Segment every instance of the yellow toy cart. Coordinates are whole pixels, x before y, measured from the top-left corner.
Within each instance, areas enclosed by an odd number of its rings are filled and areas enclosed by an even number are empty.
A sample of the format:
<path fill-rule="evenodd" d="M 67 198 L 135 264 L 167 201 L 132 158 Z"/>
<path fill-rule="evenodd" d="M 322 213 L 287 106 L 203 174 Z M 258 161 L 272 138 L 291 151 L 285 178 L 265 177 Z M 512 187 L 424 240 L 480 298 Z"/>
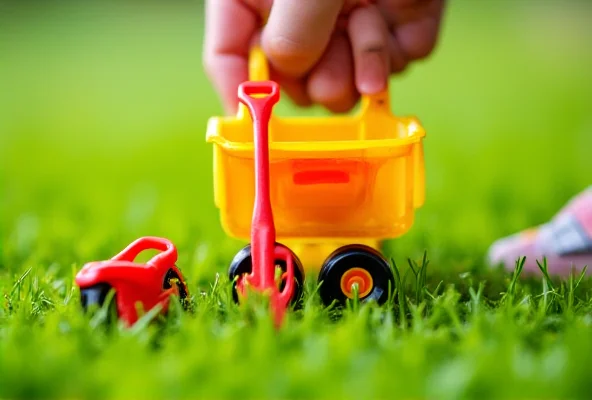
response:
<path fill-rule="evenodd" d="M 305 272 L 318 271 L 319 293 L 324 303 L 341 302 L 356 295 L 363 301 L 373 299 L 382 304 L 388 297 L 388 291 L 393 289 L 394 277 L 388 261 L 381 255 L 379 248 L 381 240 L 397 237 L 407 232 L 413 223 L 415 209 L 424 204 L 424 174 L 423 139 L 426 133 L 419 121 L 412 117 L 395 117 L 390 110 L 389 95 L 387 90 L 381 94 L 363 97 L 360 112 L 355 116 L 307 117 L 279 117 L 271 113 L 268 126 L 269 195 L 277 240 L 292 253 L 297 288 L 294 299 L 301 295 Z M 213 144 L 215 203 L 220 212 L 222 226 L 229 236 L 243 240 L 251 238 L 256 187 L 254 125 L 246 104 L 241 104 L 237 115 L 232 117 L 214 117 L 209 120 L 206 141 Z M 265 82 L 268 78 L 268 66 L 263 52 L 257 47 L 250 52 L 250 82 Z M 247 246 L 239 252 L 231 263 L 229 275 L 231 279 L 252 272 L 251 248 Z M 276 264 L 286 270 L 286 262 L 277 259 Z"/>

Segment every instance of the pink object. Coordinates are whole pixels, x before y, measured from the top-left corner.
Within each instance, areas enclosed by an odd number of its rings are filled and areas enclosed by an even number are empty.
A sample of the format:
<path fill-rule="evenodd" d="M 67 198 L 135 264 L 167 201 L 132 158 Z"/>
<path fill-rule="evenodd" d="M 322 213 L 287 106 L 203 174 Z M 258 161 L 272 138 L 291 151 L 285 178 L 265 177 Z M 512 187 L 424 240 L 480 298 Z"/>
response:
<path fill-rule="evenodd" d="M 497 241 L 491 247 L 488 254 L 488 261 L 493 265 L 503 264 L 507 269 L 514 269 L 518 258 L 525 257 L 524 272 L 529 273 L 541 273 L 536 260 L 542 264 L 544 256 L 546 257 L 549 274 L 567 276 L 574 267 L 576 271 L 580 271 L 587 265 L 589 269 L 588 273 L 592 273 L 592 185 L 574 198 L 554 216 L 552 220 L 540 226 L 523 231 Z"/>

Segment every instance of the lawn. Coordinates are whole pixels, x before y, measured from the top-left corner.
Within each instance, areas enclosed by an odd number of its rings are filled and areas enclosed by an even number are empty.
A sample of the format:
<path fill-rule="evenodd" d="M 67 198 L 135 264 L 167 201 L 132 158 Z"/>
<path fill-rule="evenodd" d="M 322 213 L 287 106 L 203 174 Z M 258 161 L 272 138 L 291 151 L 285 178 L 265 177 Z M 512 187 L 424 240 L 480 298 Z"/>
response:
<path fill-rule="evenodd" d="M 393 259 L 406 283 L 398 288 L 394 302 L 382 308 L 353 304 L 336 319 L 318 303 L 311 275 L 304 310 L 290 313 L 284 329 L 275 333 L 262 304 L 250 318 L 230 301 L 226 276 L 228 263 L 243 243 L 226 237 L 220 226 L 212 191 L 212 148 L 204 142 L 207 117 L 221 113 L 221 107 L 201 68 L 202 2 L 45 2 L 1 2 L 0 9 L 0 392 L 1 398 L 453 398 L 589 398 L 592 382 L 587 362 L 592 356 L 592 280 L 585 276 L 532 278 L 485 264 L 485 253 L 492 240 L 547 220 L 574 194 L 591 184 L 592 105 L 592 30 L 587 26 L 592 12 L 587 2 L 469 1 L 449 2 L 440 44 L 432 57 L 392 80 L 393 110 L 399 115 L 417 115 L 426 128 L 426 203 L 408 234 L 388 243 L 384 253 Z M 100 319 L 83 316 L 74 276 L 84 262 L 110 258 L 136 238 L 148 235 L 168 237 L 179 249 L 179 262 L 193 297 L 193 314 L 175 309 L 162 325 L 141 323 L 132 330 L 105 331 Z M 425 252 L 429 261 L 425 276 L 409 270 L 409 259 L 420 265 Z M 282 115 L 325 112 L 292 108 L 286 100 L 278 109 Z"/>

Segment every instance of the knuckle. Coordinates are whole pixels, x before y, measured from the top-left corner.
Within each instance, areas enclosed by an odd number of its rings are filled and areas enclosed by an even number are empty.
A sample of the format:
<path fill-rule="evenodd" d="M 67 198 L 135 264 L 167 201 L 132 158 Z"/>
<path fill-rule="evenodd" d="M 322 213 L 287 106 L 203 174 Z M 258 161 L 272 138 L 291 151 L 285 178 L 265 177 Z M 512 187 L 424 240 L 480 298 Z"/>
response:
<path fill-rule="evenodd" d="M 315 96 L 315 100 L 320 104 L 331 105 L 342 103 L 352 95 L 348 91 L 336 89 L 335 91 L 321 93 Z"/>
<path fill-rule="evenodd" d="M 291 61 L 305 57 L 307 53 L 306 48 L 301 42 L 293 39 L 286 35 L 274 35 L 267 40 L 265 44 L 265 49 L 269 56 L 277 60 L 286 61 Z"/>
<path fill-rule="evenodd" d="M 289 35 L 275 35 L 263 42 L 263 48 L 269 60 L 279 72 L 289 76 L 298 77 L 306 73 L 312 66 L 315 54 L 311 48 L 301 41 L 292 39 Z"/>
<path fill-rule="evenodd" d="M 369 54 L 383 54 L 387 52 L 387 48 L 384 42 L 372 42 L 364 45 L 362 49 L 362 53 Z"/>
<path fill-rule="evenodd" d="M 341 91 L 340 92 L 336 91 L 333 96 L 329 96 L 321 101 L 317 102 L 322 105 L 329 110 L 336 113 L 344 113 L 350 111 L 356 104 L 359 98 L 357 94 L 349 90 Z"/>
<path fill-rule="evenodd" d="M 344 84 L 344 82 L 338 79 L 333 79 L 326 76 L 323 78 L 323 82 L 309 82 L 310 90 L 310 97 L 317 103 L 325 105 L 336 105 L 350 102 L 348 101 L 354 96 L 349 86 Z"/>
<path fill-rule="evenodd" d="M 433 50 L 435 45 L 434 41 L 428 40 L 423 40 L 421 41 L 417 41 L 414 43 L 404 47 L 404 51 L 410 59 L 416 60 L 423 59 L 430 55 Z"/>

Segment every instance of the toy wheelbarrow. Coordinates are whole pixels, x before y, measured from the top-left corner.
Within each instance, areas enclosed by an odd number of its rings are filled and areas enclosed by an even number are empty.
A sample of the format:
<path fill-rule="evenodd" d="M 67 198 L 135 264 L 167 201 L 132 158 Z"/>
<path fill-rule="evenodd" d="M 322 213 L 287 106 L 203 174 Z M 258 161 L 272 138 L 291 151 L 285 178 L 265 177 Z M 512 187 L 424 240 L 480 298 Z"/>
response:
<path fill-rule="evenodd" d="M 170 297 L 175 295 L 184 303 L 188 297 L 189 293 L 180 270 L 175 264 L 177 260 L 177 250 L 171 242 L 164 238 L 152 237 L 142 237 L 135 241 L 111 259 L 106 261 L 91 262 L 84 265 L 77 275 L 75 281 L 80 288 L 82 306 L 86 309 L 96 306 L 102 307 L 109 292 L 113 289 L 115 293 L 114 299 L 118 316 L 129 327 L 136 323 L 139 317 L 137 307 L 141 306 L 144 312 L 148 312 L 158 305 L 162 306 L 162 313 L 166 313 L 169 307 Z M 134 263 L 140 253 L 147 250 L 156 250 L 161 251 L 145 264 Z"/>
<path fill-rule="evenodd" d="M 276 264 L 295 279 L 291 301 L 297 301 L 302 292 L 304 277 L 303 260 L 309 271 L 319 267 L 320 295 L 325 304 L 343 301 L 354 296 L 353 286 L 357 286 L 357 296 L 363 301 L 385 302 L 394 285 L 394 278 L 390 265 L 379 251 L 380 241 L 401 236 L 412 227 L 415 212 L 424 202 L 424 175 L 423 140 L 425 132 L 418 120 L 412 117 L 395 117 L 390 111 L 388 90 L 374 96 L 363 97 L 359 115 L 306 118 L 281 118 L 272 114 L 271 108 L 279 99 L 279 88 L 275 82 L 269 81 L 266 60 L 261 50 L 256 48 L 251 51 L 250 80 L 239 88 L 241 103 L 236 117 L 217 117 L 209 119 L 206 140 L 214 145 L 214 201 L 220 212 L 222 226 L 229 236 L 243 240 L 251 239 L 251 244 L 242 249 L 231 262 L 229 273 L 231 279 L 262 269 L 273 267 L 271 244 L 281 240 L 282 245 L 275 244 Z M 258 94 L 267 96 L 267 106 L 256 109 L 253 102 L 263 102 L 253 97 Z M 256 239 L 262 230 L 266 234 L 264 245 Z M 260 217 L 262 209 L 266 210 L 265 224 Z M 283 280 L 287 288 L 291 282 Z"/>

